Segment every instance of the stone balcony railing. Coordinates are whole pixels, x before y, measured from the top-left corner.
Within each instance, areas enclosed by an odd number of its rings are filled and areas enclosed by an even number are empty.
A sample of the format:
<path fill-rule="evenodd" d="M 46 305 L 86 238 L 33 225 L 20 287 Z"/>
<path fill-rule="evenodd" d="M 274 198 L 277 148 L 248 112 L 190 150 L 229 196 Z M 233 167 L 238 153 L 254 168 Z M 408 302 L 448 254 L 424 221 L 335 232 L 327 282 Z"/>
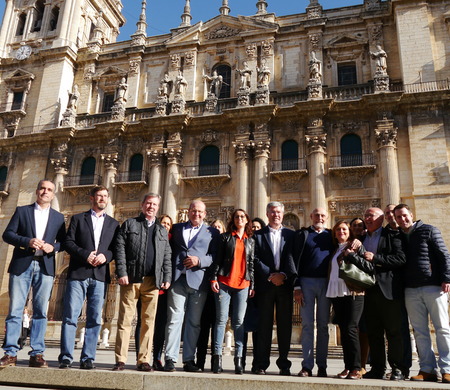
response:
<path fill-rule="evenodd" d="M 336 156 L 329 156 L 329 168 L 340 168 L 362 166 L 372 166 L 376 164 L 376 159 L 374 154 L 370 153 L 366 154 L 352 154 Z"/>
<path fill-rule="evenodd" d="M 102 177 L 99 175 L 93 174 L 95 175 L 86 175 L 70 176 L 66 176 L 64 179 L 64 186 L 65 188 L 74 187 L 91 187 L 96 185 L 100 185 L 102 182 Z"/>
<path fill-rule="evenodd" d="M 282 192 L 296 192 L 299 188 L 300 180 L 308 173 L 307 168 L 307 164 L 306 159 L 302 158 L 303 159 L 293 159 L 273 160 L 271 163 L 271 171 L 270 175 L 278 180 L 280 184 Z"/>
<path fill-rule="evenodd" d="M 182 172 L 182 180 L 192 186 L 196 192 L 196 196 L 213 196 L 218 195 L 223 184 L 231 179 L 231 167 L 225 163 L 223 164 L 189 166 L 185 166 Z"/>

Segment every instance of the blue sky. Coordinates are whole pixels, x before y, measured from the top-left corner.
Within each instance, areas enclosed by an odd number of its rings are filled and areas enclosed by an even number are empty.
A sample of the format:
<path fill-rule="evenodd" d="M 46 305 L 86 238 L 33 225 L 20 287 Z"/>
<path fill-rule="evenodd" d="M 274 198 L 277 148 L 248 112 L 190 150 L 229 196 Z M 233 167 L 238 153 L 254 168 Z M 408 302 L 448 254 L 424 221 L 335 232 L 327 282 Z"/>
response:
<path fill-rule="evenodd" d="M 148 36 L 163 34 L 169 32 L 171 28 L 178 27 L 181 21 L 180 17 L 183 11 L 185 0 L 147 0 L 147 21 L 148 25 L 147 32 Z M 218 15 L 222 0 L 191 0 L 191 14 L 193 18 L 191 23 L 194 24 L 200 21 L 206 21 Z M 119 40 L 128 40 L 131 34 L 136 31 L 136 23 L 139 17 L 141 6 L 141 0 L 121 0 L 124 6 L 123 13 L 128 22 L 121 29 Z M 309 0 L 267 0 L 268 4 L 268 11 L 280 15 L 286 15 L 305 12 L 306 7 L 309 5 Z M 235 16 L 240 15 L 244 15 L 248 16 L 256 13 L 256 0 L 229 0 L 229 6 L 231 10 L 230 15 Z M 320 4 L 326 9 L 363 4 L 363 0 L 320 0 Z M 5 2 L 0 0 L 0 13 L 2 19 L 3 17 Z"/>

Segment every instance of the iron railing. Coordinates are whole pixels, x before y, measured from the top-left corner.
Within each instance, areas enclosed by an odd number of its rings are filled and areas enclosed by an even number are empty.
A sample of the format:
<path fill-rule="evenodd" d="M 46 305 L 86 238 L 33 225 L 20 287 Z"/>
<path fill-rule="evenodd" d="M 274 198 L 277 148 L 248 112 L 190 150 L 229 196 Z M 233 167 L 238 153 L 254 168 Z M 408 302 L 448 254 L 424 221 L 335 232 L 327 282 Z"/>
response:
<path fill-rule="evenodd" d="M 231 168 L 228 164 L 224 163 L 222 164 L 208 165 L 204 165 L 188 166 L 184 167 L 183 173 L 184 177 L 195 177 L 208 176 L 227 175 L 231 175 Z"/>
<path fill-rule="evenodd" d="M 368 166 L 376 164 L 376 160 L 374 154 L 370 153 L 368 154 L 346 154 L 338 156 L 331 156 L 329 159 L 329 164 L 330 168 L 354 167 L 359 166 Z"/>

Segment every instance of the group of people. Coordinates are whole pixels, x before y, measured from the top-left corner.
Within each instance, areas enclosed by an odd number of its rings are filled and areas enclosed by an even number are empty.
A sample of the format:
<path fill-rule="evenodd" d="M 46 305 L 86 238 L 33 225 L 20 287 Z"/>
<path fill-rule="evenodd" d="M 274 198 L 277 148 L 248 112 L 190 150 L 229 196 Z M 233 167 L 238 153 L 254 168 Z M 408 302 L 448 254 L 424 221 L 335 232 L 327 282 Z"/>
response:
<path fill-rule="evenodd" d="M 406 204 L 388 205 L 384 211 L 373 207 L 351 222 L 338 220 L 331 230 L 326 228 L 328 217 L 326 210 L 317 207 L 310 213 L 311 226 L 295 231 L 283 226 L 284 204 L 272 201 L 266 207 L 267 226 L 258 218 L 252 220 L 245 210 L 236 208 L 226 226 L 218 221 L 208 226 L 205 221 L 207 208 L 201 200 L 193 200 L 189 206 L 187 222 L 174 224 L 167 214 L 157 218 L 161 197 L 153 192 L 144 195 L 139 216 L 127 219 L 122 225 L 105 213 L 109 200 L 108 188 L 99 185 L 90 191 L 90 211 L 73 215 L 66 233 L 63 215 L 50 208 L 56 186 L 48 179 L 39 181 L 34 204 L 17 208 L 3 235 L 4 241 L 14 246 L 13 256 L 8 270 L 10 305 L 6 323 L 6 333 L 0 366 L 16 365 L 23 311 L 31 287 L 33 295 L 33 313 L 30 338 L 30 367 L 48 367 L 44 358 L 47 309 L 55 273 L 55 253 L 65 249 L 70 255 L 62 322 L 59 367 L 65 369 L 72 367 L 78 321 L 83 305 L 86 300 L 85 336 L 80 358 L 80 369 L 93 369 L 107 284 L 110 280 L 109 263 L 114 260 L 120 291 L 119 309 L 113 370 L 122 372 L 125 368 L 136 309 L 139 317 L 136 335 L 137 370 L 148 372 L 155 370 L 175 371 L 183 341 L 182 361 L 184 372 L 204 370 L 209 332 L 212 325 L 211 352 L 211 368 L 214 373 L 222 373 L 222 352 L 227 321 L 230 313 L 235 342 L 234 358 L 235 374 L 243 374 L 245 369 L 248 331 L 254 332 L 252 373 L 264 375 L 270 364 L 273 325 L 275 316 L 277 327 L 278 357 L 276 361 L 280 375 L 291 375 L 290 351 L 294 300 L 301 305 L 303 361 L 298 377 L 311 377 L 316 362 L 318 377 L 327 377 L 328 327 L 332 305 L 331 321 L 339 326 L 344 358 L 344 368 L 338 378 L 357 379 L 363 378 L 384 379 L 387 371 L 385 344 L 387 339 L 387 360 L 392 370 L 389 376 L 391 380 L 407 379 L 411 365 L 411 345 L 409 339 L 409 320 L 413 328 L 420 362 L 420 372 L 409 379 L 419 381 L 438 381 L 438 364 L 443 383 L 450 383 L 450 334 L 447 294 L 450 290 L 450 257 L 439 230 L 420 221 L 414 222 L 412 212 Z M 344 281 L 339 272 L 342 262 L 350 263 L 375 278 L 375 286 L 364 290 Z M 435 330 L 439 359 L 437 364 L 433 350 L 428 322 L 430 316 Z M 371 371 L 364 371 L 369 351 Z M 215 316 L 212 320 L 207 316 L 215 307 Z M 314 350 L 314 328 L 317 332 L 317 342 Z"/>

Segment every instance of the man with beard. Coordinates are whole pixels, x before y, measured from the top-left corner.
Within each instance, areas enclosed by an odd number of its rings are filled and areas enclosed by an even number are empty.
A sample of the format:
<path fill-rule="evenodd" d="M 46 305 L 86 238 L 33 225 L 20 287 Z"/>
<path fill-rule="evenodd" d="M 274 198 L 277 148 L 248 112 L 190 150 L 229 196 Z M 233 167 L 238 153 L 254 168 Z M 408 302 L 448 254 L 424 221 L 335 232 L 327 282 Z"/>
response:
<path fill-rule="evenodd" d="M 86 329 L 84 342 L 80 358 L 80 369 L 93 369 L 96 352 L 97 342 L 101 327 L 101 318 L 106 286 L 110 279 L 109 264 L 113 257 L 113 243 L 118 231 L 119 222 L 105 213 L 109 198 L 108 188 L 101 186 L 95 186 L 90 193 L 91 209 L 86 212 L 74 215 L 71 220 L 66 239 L 65 247 L 70 256 L 67 284 L 64 299 L 64 306 L 61 337 L 61 352 L 59 356 L 59 368 L 63 369 L 72 367 L 74 347 L 78 319 L 85 299 L 87 299 L 86 316 Z"/>

